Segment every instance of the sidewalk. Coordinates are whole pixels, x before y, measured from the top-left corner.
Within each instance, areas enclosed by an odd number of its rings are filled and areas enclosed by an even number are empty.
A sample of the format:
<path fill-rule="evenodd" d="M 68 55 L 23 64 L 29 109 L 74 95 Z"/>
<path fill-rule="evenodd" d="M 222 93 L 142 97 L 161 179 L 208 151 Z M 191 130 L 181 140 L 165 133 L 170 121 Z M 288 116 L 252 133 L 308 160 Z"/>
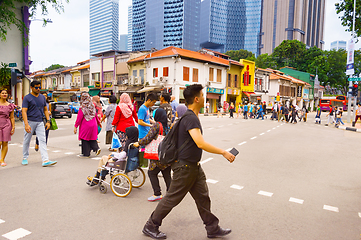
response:
<path fill-rule="evenodd" d="M 353 127 L 351 123 L 345 123 L 344 125 L 340 125 L 336 127 L 343 130 L 345 130 L 357 132 L 361 132 L 361 123 L 360 122 L 356 123 L 355 127 Z"/>

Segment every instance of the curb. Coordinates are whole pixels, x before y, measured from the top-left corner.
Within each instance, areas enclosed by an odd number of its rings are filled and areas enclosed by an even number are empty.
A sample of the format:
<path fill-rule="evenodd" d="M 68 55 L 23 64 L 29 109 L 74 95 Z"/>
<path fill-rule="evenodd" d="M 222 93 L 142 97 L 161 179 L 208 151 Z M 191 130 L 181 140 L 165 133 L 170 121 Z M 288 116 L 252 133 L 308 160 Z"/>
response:
<path fill-rule="evenodd" d="M 346 130 L 356 132 L 361 132 L 361 129 L 359 129 L 352 127 L 338 126 L 336 127 L 343 130 Z"/>

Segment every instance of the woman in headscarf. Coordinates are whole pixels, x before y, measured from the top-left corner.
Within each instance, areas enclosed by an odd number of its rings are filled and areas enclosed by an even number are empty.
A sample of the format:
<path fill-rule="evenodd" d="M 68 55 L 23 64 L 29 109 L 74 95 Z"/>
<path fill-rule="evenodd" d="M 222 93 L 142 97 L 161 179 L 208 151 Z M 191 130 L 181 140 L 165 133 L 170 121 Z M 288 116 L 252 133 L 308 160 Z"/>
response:
<path fill-rule="evenodd" d="M 162 199 L 161 189 L 159 184 L 158 173 L 162 172 L 163 177 L 166 184 L 167 192 L 169 188 L 171 183 L 171 169 L 170 165 L 164 165 L 159 162 L 159 160 L 150 160 L 149 168 L 148 171 L 148 175 L 153 189 L 154 195 L 148 198 L 148 201 L 156 201 Z M 150 128 L 150 130 L 147 135 L 143 138 L 138 141 L 140 142 L 134 144 L 135 147 L 148 145 L 152 140 L 157 138 L 160 133 L 161 125 L 164 130 L 167 126 L 168 117 L 165 110 L 161 108 L 158 108 L 155 114 L 154 120 L 157 122 Z M 163 136 L 165 133 L 163 130 Z"/>
<path fill-rule="evenodd" d="M 116 132 L 123 147 L 127 139 L 126 136 L 125 132 L 126 128 L 127 128 L 131 126 L 135 126 L 135 122 L 134 121 L 138 122 L 138 119 L 136 111 L 134 107 L 128 94 L 124 93 L 120 96 L 120 100 L 115 112 L 114 119 L 112 123 L 113 128 L 113 132 Z"/>
<path fill-rule="evenodd" d="M 81 95 L 80 102 L 81 107 L 80 107 L 74 127 L 74 134 L 78 133 L 77 132 L 77 128 L 79 127 L 79 139 L 82 143 L 82 153 L 78 156 L 89 158 L 92 149 L 98 156 L 100 153 L 100 149 L 97 142 L 97 127 L 101 125 L 100 121 L 98 117 L 96 117 L 96 110 L 94 105 L 89 94 L 84 91 Z"/>
<path fill-rule="evenodd" d="M 103 111 L 102 106 L 100 102 L 100 97 L 96 95 L 97 96 L 93 96 L 92 99 L 94 105 L 96 110 L 96 115 L 100 122 L 102 120 L 103 116 Z M 102 127 L 98 126 L 97 131 L 98 136 L 101 131 L 101 128 Z M 100 142 L 98 141 L 97 141 L 98 143 Z"/>

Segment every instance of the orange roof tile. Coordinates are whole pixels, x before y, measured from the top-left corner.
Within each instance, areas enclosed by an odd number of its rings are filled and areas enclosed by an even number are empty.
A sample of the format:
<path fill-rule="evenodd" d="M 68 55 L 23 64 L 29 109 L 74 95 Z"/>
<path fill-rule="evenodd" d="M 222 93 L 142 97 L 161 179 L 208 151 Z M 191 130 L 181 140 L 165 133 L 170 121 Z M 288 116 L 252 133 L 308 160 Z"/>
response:
<path fill-rule="evenodd" d="M 244 67 L 244 65 L 239 62 L 238 62 L 234 60 L 229 59 L 231 60 L 228 61 L 232 64 Z"/>
<path fill-rule="evenodd" d="M 90 62 L 90 59 L 86 60 L 85 60 L 77 63 L 77 65 L 85 64 Z"/>
<path fill-rule="evenodd" d="M 144 61 L 144 60 L 147 55 L 144 55 L 139 57 L 126 61 L 129 63 L 135 62 Z"/>
<path fill-rule="evenodd" d="M 90 68 L 90 64 L 86 64 L 82 66 L 77 69 L 80 70 Z"/>

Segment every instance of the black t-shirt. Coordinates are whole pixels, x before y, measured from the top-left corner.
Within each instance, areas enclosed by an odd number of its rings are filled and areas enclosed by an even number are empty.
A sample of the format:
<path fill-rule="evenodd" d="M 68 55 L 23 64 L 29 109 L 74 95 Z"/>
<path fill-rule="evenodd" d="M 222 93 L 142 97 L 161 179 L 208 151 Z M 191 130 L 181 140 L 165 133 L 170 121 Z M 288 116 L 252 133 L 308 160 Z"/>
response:
<path fill-rule="evenodd" d="M 181 121 L 179 126 L 178 141 L 178 150 L 187 139 L 191 139 L 190 140 L 178 154 L 178 160 L 184 160 L 190 162 L 198 162 L 201 160 L 202 154 L 202 149 L 198 148 L 196 144 L 191 137 L 188 131 L 192 129 L 198 128 L 200 129 L 202 134 L 203 134 L 201 124 L 198 118 L 194 113 L 193 111 L 188 109 L 187 112 L 191 111 L 191 115 L 185 116 Z"/>
<path fill-rule="evenodd" d="M 161 104 L 160 107 L 161 108 L 165 110 L 167 115 L 167 119 L 168 127 L 172 126 L 171 125 L 172 119 L 172 112 L 173 110 L 170 104 L 168 103 L 163 103 L 165 104 Z"/>

